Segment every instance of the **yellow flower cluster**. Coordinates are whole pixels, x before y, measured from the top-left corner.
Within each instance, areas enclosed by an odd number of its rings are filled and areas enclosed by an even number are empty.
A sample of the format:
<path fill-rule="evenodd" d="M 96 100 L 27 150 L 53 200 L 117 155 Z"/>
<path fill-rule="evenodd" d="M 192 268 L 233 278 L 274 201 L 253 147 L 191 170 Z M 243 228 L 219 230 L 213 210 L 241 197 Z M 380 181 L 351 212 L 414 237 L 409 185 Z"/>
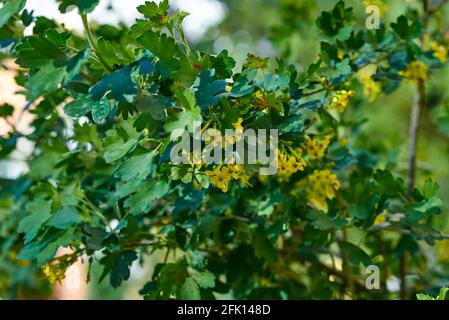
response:
<path fill-rule="evenodd" d="M 336 92 L 335 92 L 333 97 L 332 98 L 331 102 L 330 109 L 336 110 L 340 113 L 343 113 L 348 105 L 351 97 L 355 96 L 355 92 L 352 90 L 340 90 Z"/>
<path fill-rule="evenodd" d="M 308 178 L 307 196 L 312 206 L 321 211 L 328 212 L 327 199 L 331 199 L 335 198 L 337 192 L 341 186 L 336 175 L 332 171 L 328 169 L 322 170 L 315 170 Z"/>
<path fill-rule="evenodd" d="M 220 165 L 212 171 L 208 170 L 204 173 L 211 178 L 211 183 L 222 190 L 222 192 L 227 192 L 229 183 L 232 179 L 236 180 L 240 180 L 244 184 L 249 185 L 249 177 L 245 171 L 242 166 L 235 164 L 229 164 L 225 166 Z"/>
<path fill-rule="evenodd" d="M 448 58 L 448 49 L 444 46 L 435 42 L 433 43 L 432 43 L 430 47 L 434 52 L 434 57 L 435 57 L 443 64 L 447 62 Z"/>
<path fill-rule="evenodd" d="M 222 135 L 218 129 L 213 128 L 207 129 L 207 131 L 203 129 L 207 134 L 205 137 L 206 144 L 211 144 L 211 146 L 216 147 L 220 146 L 225 149 L 227 145 L 232 145 L 241 140 L 244 130 L 243 125 L 242 127 L 243 120 L 242 118 L 238 118 L 237 122 L 232 124 L 235 130 L 235 134 L 230 136 Z"/>
<path fill-rule="evenodd" d="M 319 141 L 320 140 L 314 140 L 307 136 L 306 137 L 306 150 L 310 158 L 314 160 L 319 159 L 323 157 L 328 146 L 330 142 L 327 138 L 323 140 Z"/>
<path fill-rule="evenodd" d="M 377 100 L 378 97 L 382 91 L 381 88 L 380 84 L 372 79 L 372 77 L 368 76 L 362 76 L 360 79 L 362 83 L 364 95 L 368 97 L 369 98 L 369 102 L 372 103 Z"/>
<path fill-rule="evenodd" d="M 383 223 L 387 221 L 387 217 L 386 215 L 388 214 L 388 210 L 386 209 L 384 209 L 384 211 L 378 215 L 377 216 L 374 222 L 374 225 L 378 225 Z"/>
<path fill-rule="evenodd" d="M 386 4 L 385 0 L 364 0 L 364 6 L 367 7 L 373 5 L 379 8 L 380 14 L 382 14 L 386 12 L 388 8 L 387 4 Z"/>
<path fill-rule="evenodd" d="M 428 68 L 426 64 L 424 62 L 420 61 L 414 61 L 409 64 L 408 63 L 407 69 L 403 71 L 399 71 L 398 74 L 400 76 L 407 80 L 408 82 L 415 83 L 419 80 L 426 80 L 427 76 Z"/>
<path fill-rule="evenodd" d="M 298 157 L 298 158 L 294 156 L 288 156 L 282 153 L 277 152 L 278 156 L 277 155 L 278 161 L 278 169 L 277 173 L 280 179 L 283 180 L 287 180 L 295 173 L 299 171 L 304 171 L 305 168 L 307 164 L 306 163 L 303 159 Z"/>
<path fill-rule="evenodd" d="M 44 274 L 52 285 L 57 283 L 61 283 L 65 279 L 65 275 L 67 267 L 65 264 L 61 263 L 56 263 L 58 264 L 52 263 L 46 263 L 42 268 L 42 270 Z"/>

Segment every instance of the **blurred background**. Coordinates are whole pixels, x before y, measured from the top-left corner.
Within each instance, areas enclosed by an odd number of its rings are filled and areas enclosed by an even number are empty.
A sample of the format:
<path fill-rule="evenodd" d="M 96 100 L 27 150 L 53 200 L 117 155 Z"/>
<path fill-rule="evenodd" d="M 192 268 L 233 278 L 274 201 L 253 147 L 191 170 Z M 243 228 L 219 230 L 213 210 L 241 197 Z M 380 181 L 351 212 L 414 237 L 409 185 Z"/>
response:
<path fill-rule="evenodd" d="M 172 7 L 189 12 L 190 16 L 185 21 L 185 31 L 193 47 L 216 54 L 226 48 L 241 66 L 248 52 L 274 59 L 278 56 L 302 69 L 317 59 L 320 39 L 320 34 L 315 26 L 314 21 L 321 11 L 332 8 L 337 1 L 321 0 L 170 0 Z M 367 149 L 376 150 L 382 160 L 381 166 L 394 166 L 397 173 L 406 176 L 408 147 L 408 130 L 410 111 L 414 96 L 414 86 L 405 84 L 390 96 L 380 96 L 375 103 L 355 105 L 350 112 L 356 120 L 367 119 L 355 144 Z M 444 203 L 443 212 L 435 222 L 443 232 L 449 233 L 449 89 L 449 70 L 446 68 L 433 74 L 428 87 L 429 109 L 424 112 L 418 151 L 418 178 L 417 185 L 421 187 L 425 178 L 432 177 L 440 184 L 440 197 Z M 123 287 L 113 290 L 107 282 L 98 286 L 97 280 L 101 271 L 93 268 L 92 280 L 87 287 L 76 282 L 78 278 L 84 277 L 83 268 L 79 264 L 69 271 L 68 282 L 54 290 L 56 298 L 121 299 L 139 299 L 138 291 L 151 276 L 154 265 L 162 256 L 157 252 L 148 264 L 141 266 L 136 262 L 131 273 L 131 278 Z M 101 0 L 99 6 L 91 15 L 91 20 L 101 24 L 117 25 L 121 22 L 129 26 L 140 16 L 135 8 L 145 0 Z M 55 19 L 69 28 L 81 33 L 83 28 L 77 12 L 59 13 L 56 2 L 52 0 L 27 0 L 27 10 L 33 10 L 35 15 L 41 15 Z M 20 89 L 15 86 L 13 73 L 1 70 L 0 103 L 8 103 L 22 109 L 26 103 L 25 99 L 14 93 Z M 12 178 L 27 170 L 25 163 L 21 161 L 31 147 L 23 141 L 11 160 L 0 162 L 0 177 Z M 419 2 L 412 0 L 395 0 L 382 7 L 382 23 L 389 24 L 402 14 L 406 4 L 420 8 Z M 449 264 L 449 240 L 443 240 L 436 246 L 435 263 Z M 364 0 L 345 1 L 354 8 L 362 26 L 365 16 Z M 449 30 L 449 14 L 448 5 L 440 18 L 444 30 Z M 23 131 L 29 130 L 26 125 L 31 120 L 23 115 L 16 125 Z M 0 136 L 8 131 L 6 124 L 0 122 Z"/>

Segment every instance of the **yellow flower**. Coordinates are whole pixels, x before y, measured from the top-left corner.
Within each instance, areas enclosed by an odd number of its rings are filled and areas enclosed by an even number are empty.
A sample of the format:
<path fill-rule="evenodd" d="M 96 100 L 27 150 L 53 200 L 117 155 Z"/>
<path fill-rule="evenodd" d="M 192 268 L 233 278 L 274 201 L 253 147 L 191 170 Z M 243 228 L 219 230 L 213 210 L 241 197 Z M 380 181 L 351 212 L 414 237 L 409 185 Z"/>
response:
<path fill-rule="evenodd" d="M 447 62 L 448 58 L 448 49 L 442 45 L 435 42 L 433 43 L 432 43 L 430 47 L 434 51 L 433 55 L 443 64 Z"/>
<path fill-rule="evenodd" d="M 366 7 L 374 5 L 375 6 L 379 8 L 380 14 L 382 14 L 386 12 L 388 8 L 387 4 L 386 4 L 385 0 L 364 0 L 364 6 Z"/>
<path fill-rule="evenodd" d="M 295 173 L 299 171 L 304 171 L 304 170 L 306 166 L 306 162 L 302 158 L 298 158 L 294 156 L 288 156 L 284 154 L 277 151 L 278 157 L 277 155 L 278 161 L 278 169 L 277 173 L 281 181 L 282 180 L 287 180 Z"/>
<path fill-rule="evenodd" d="M 205 139 L 204 140 L 207 145 L 211 144 L 211 146 L 216 147 L 217 147 L 223 144 L 223 138 L 220 131 L 214 128 L 210 128 L 206 130 L 203 135 Z"/>
<path fill-rule="evenodd" d="M 42 266 L 42 271 L 47 278 L 51 284 L 61 283 L 65 278 L 65 274 L 67 270 L 72 264 L 76 262 L 77 258 L 76 254 L 69 254 L 56 258 L 54 262 L 49 262 Z"/>
<path fill-rule="evenodd" d="M 231 179 L 231 175 L 229 171 L 226 167 L 219 167 L 212 171 L 205 171 L 206 175 L 210 177 L 211 179 L 212 184 L 219 188 L 225 193 L 228 191 L 228 185 Z"/>
<path fill-rule="evenodd" d="M 384 211 L 377 216 L 374 222 L 374 225 L 378 225 L 383 223 L 386 222 L 387 218 L 386 217 L 386 213 L 387 215 L 388 211 L 386 208 Z"/>
<path fill-rule="evenodd" d="M 409 64 L 408 65 L 406 70 L 397 72 L 399 73 L 397 74 L 402 77 L 408 82 L 415 83 L 419 80 L 426 80 L 427 78 L 427 74 L 428 68 L 426 64 L 424 62 L 420 61 L 414 61 Z"/>
<path fill-rule="evenodd" d="M 55 264 L 47 263 L 42 268 L 42 270 L 44 274 L 52 285 L 58 283 L 62 283 L 62 282 L 65 278 L 66 269 L 64 269 L 59 267 L 58 268 L 59 264 Z"/>
<path fill-rule="evenodd" d="M 325 139 L 321 141 L 317 140 L 314 140 L 307 136 L 306 137 L 306 150 L 311 159 L 316 160 L 314 159 L 319 159 L 323 157 L 328 146 L 330 142 L 329 139 Z"/>
<path fill-rule="evenodd" d="M 245 131 L 244 130 L 242 125 L 243 119 L 241 118 L 239 118 L 237 122 L 233 124 L 233 125 L 236 130 L 236 131 L 241 132 Z"/>
<path fill-rule="evenodd" d="M 375 81 L 369 76 L 363 76 L 362 75 L 361 80 L 363 87 L 364 95 L 368 97 L 369 97 L 369 102 L 372 103 L 376 100 L 382 91 L 379 83 Z"/>
<path fill-rule="evenodd" d="M 204 173 L 211 178 L 212 184 L 219 188 L 224 192 L 227 192 L 229 183 L 232 179 L 236 180 L 240 180 L 244 185 L 250 185 L 249 181 L 249 177 L 241 165 L 229 164 L 225 166 L 218 166 L 215 170 L 211 171 L 209 170 Z"/>
<path fill-rule="evenodd" d="M 229 173 L 229 174 L 233 179 L 238 180 L 239 178 L 240 170 L 240 166 L 238 165 L 233 164 L 229 164 L 227 165 L 227 169 Z"/>
<path fill-rule="evenodd" d="M 331 100 L 330 110 L 331 109 L 336 110 L 340 113 L 344 112 L 349 103 L 351 97 L 355 96 L 355 92 L 352 90 L 340 90 L 336 92 L 335 92 Z"/>
<path fill-rule="evenodd" d="M 307 195 L 310 202 L 312 206 L 319 210 L 326 212 L 328 211 L 327 199 L 331 199 L 335 198 L 337 192 L 341 186 L 336 175 L 332 171 L 328 169 L 322 170 L 315 170 L 308 178 Z"/>
<path fill-rule="evenodd" d="M 182 151 L 182 156 L 189 162 L 192 168 L 201 169 L 202 165 L 204 164 L 204 160 L 202 158 L 201 154 L 197 152 L 191 153 L 190 153 L 185 150 Z"/>

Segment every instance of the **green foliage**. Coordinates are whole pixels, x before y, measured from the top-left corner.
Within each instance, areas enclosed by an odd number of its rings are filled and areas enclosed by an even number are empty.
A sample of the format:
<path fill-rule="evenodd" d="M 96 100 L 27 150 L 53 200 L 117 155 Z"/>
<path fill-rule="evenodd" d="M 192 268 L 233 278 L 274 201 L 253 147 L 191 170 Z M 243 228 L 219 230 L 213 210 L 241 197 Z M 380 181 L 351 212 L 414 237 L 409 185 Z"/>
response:
<path fill-rule="evenodd" d="M 417 299 L 420 300 L 447 300 L 446 295 L 447 297 L 447 293 L 449 290 L 449 288 L 444 287 L 440 289 L 439 293 L 435 298 L 431 296 L 421 293 L 417 294 Z"/>
<path fill-rule="evenodd" d="M 16 284 L 2 280 L 2 271 L 11 279 L 10 270 L 24 270 L 34 277 L 43 279 L 42 268 L 61 264 L 55 256 L 58 247 L 71 247 L 71 262 L 86 256 L 90 267 L 102 266 L 101 280 L 108 279 L 112 287 L 119 287 L 130 278 L 132 263 L 143 263 L 158 250 L 167 252 L 164 261 L 156 266 L 150 281 L 139 291 L 145 299 L 213 299 L 227 294 L 240 299 L 397 298 L 385 289 L 370 291 L 364 287 L 364 267 L 377 264 L 386 276 L 401 274 L 401 258 L 410 257 L 409 268 L 419 279 L 410 289 L 426 289 L 428 279 L 420 269 L 427 259 L 421 248 L 446 238 L 432 222 L 442 211 L 436 182 L 430 178 L 423 184 L 409 190 L 404 181 L 403 169 L 386 163 L 378 149 L 358 144 L 365 120 L 357 118 L 352 111 L 365 106 L 375 96 L 390 94 L 406 80 L 414 83 L 426 80 L 422 72 L 414 73 L 413 65 L 426 69 L 429 74 L 445 65 L 443 57 L 422 43 L 425 33 L 431 40 L 442 41 L 441 33 L 424 24 L 427 17 L 417 14 L 402 15 L 391 25 L 370 31 L 358 26 L 356 12 L 343 1 L 319 15 L 316 25 L 321 36 L 318 59 L 309 66 L 300 68 L 281 59 L 275 61 L 251 54 L 240 64 L 225 50 L 215 55 L 190 48 L 183 32 L 182 22 L 187 13 L 170 11 L 168 1 L 146 3 L 136 9 L 145 16 L 128 29 L 123 26 L 86 28 L 87 40 L 42 17 L 28 17 L 36 22 L 32 36 L 23 36 L 24 22 L 14 16 L 22 10 L 24 1 L 8 1 L 0 10 L 0 40 L 14 41 L 7 58 L 15 58 L 19 67 L 16 79 L 29 103 L 22 112 L 32 112 L 31 133 L 19 132 L 16 128 L 0 139 L 0 158 L 10 159 L 20 137 L 33 141 L 33 151 L 25 160 L 30 170 L 14 180 L 0 180 L 0 258 L 8 257 L 0 266 L 0 296 Z M 171 164 L 170 153 L 179 128 L 194 132 L 193 122 L 202 120 L 204 129 L 279 129 L 278 172 L 272 176 L 258 175 L 259 163 L 233 167 L 204 164 Z M 95 8 L 99 1 L 60 0 L 60 10 L 64 13 L 74 5 L 83 17 Z M 8 104 L 0 107 L 0 117 L 9 124 L 14 109 Z M 441 131 L 447 130 L 445 114 L 439 121 Z M 365 78 L 359 75 L 368 68 L 375 70 Z"/>

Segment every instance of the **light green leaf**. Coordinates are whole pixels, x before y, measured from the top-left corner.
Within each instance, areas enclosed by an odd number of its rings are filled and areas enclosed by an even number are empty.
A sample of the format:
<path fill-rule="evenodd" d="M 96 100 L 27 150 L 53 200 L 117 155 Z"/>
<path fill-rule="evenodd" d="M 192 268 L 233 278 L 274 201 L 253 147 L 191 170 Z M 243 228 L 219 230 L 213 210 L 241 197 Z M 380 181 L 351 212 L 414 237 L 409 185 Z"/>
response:
<path fill-rule="evenodd" d="M 8 0 L 10 1 L 6 1 L 0 9 L 0 28 L 2 28 L 8 21 L 12 16 L 18 12 L 23 9 L 26 3 L 26 0 Z"/>
<path fill-rule="evenodd" d="M 168 183 L 161 181 L 157 181 L 155 182 L 149 182 L 142 185 L 135 194 L 131 195 L 125 202 L 125 207 L 130 209 L 131 214 L 137 215 L 148 212 L 153 206 L 154 200 L 159 199 L 166 195 L 170 189 L 170 187 Z"/>
<path fill-rule="evenodd" d="M 201 288 L 208 289 L 206 288 L 211 288 L 215 287 L 215 276 L 210 272 L 206 270 L 205 272 L 200 272 L 196 270 L 192 270 L 192 276 L 193 278 Z"/>
<path fill-rule="evenodd" d="M 33 100 L 38 98 L 42 95 L 47 93 L 51 93 L 57 90 L 60 84 L 64 78 L 66 72 L 65 68 L 56 68 L 51 61 L 37 72 L 38 73 L 33 74 L 31 78 L 25 83 L 25 88 L 28 88 L 27 94 L 27 98 Z"/>
<path fill-rule="evenodd" d="M 201 299 L 201 295 L 200 290 L 197 284 L 194 279 L 190 278 L 187 278 L 182 286 L 179 291 L 179 298 L 183 300 L 199 300 Z"/>
<path fill-rule="evenodd" d="M 106 96 L 93 105 L 92 109 L 92 113 L 93 121 L 96 123 L 100 123 L 109 115 L 110 111 L 110 105 L 109 100 Z"/>
<path fill-rule="evenodd" d="M 64 106 L 64 110 L 67 115 L 71 117 L 80 117 L 85 115 L 92 110 L 93 105 L 93 101 L 88 97 L 84 97 L 72 101 L 67 104 Z"/>
<path fill-rule="evenodd" d="M 175 140 L 183 133 L 179 129 L 184 130 L 182 129 L 186 129 L 190 132 L 193 132 L 194 128 L 194 123 L 202 121 L 201 110 L 199 107 L 195 107 L 191 110 L 186 110 L 182 111 L 171 117 L 171 119 L 166 123 L 165 128 L 166 132 L 171 132 L 171 140 Z"/>
<path fill-rule="evenodd" d="M 153 169 L 153 164 L 154 152 L 150 152 L 148 153 L 132 157 L 124 163 L 120 165 L 116 172 L 116 176 L 121 178 L 126 181 L 130 181 L 134 185 L 139 185 L 142 181 L 146 179 Z"/>
<path fill-rule="evenodd" d="M 75 224 L 81 223 L 81 219 L 75 207 L 64 207 L 57 211 L 55 215 L 47 222 L 47 225 L 50 226 L 60 229 L 66 229 L 71 226 Z"/>
<path fill-rule="evenodd" d="M 18 233 L 25 233 L 25 244 L 31 242 L 37 235 L 41 227 L 51 216 L 51 207 L 52 201 L 46 201 L 40 198 L 38 198 L 31 202 L 26 206 L 27 211 L 31 212 L 31 215 L 28 216 L 21 220 L 18 229 Z"/>

